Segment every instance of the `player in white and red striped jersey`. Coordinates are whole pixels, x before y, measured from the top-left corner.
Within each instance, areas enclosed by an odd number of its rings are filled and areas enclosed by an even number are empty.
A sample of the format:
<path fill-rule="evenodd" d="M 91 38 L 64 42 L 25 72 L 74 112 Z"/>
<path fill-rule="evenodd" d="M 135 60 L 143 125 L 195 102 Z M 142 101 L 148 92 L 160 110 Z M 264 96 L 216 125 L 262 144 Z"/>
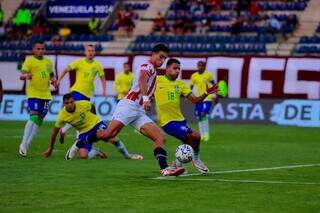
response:
<path fill-rule="evenodd" d="M 165 139 L 159 127 L 147 116 L 146 111 L 151 111 L 151 103 L 150 99 L 154 92 L 157 72 L 156 69 L 162 65 L 166 59 L 169 53 L 169 49 L 163 44 L 158 44 L 153 48 L 151 57 L 148 62 L 142 64 L 134 74 L 135 75 L 132 88 L 128 93 L 126 97 L 119 101 L 116 108 L 111 121 L 107 129 L 103 130 L 102 129 L 97 131 L 97 137 L 101 139 L 107 139 L 114 138 L 121 130 L 125 126 L 130 125 L 132 126 L 154 142 L 154 156 L 158 161 L 160 168 L 160 174 L 163 176 L 177 176 L 183 173 L 185 169 L 180 167 L 174 168 L 169 167 L 167 163 L 167 153 L 165 149 Z M 78 150 L 70 150 L 71 155 Z"/>

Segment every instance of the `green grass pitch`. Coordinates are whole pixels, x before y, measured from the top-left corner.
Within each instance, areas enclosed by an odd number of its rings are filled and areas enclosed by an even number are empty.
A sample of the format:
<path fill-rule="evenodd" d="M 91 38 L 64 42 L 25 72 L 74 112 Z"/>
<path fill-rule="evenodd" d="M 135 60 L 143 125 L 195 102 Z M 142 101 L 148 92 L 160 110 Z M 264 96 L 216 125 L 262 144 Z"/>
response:
<path fill-rule="evenodd" d="M 135 212 L 144 212 L 148 213 L 159 212 L 253 212 L 320 212 L 320 138 L 319 129 L 313 128 L 305 128 L 258 125 L 233 125 L 219 124 L 211 126 L 211 142 L 203 143 L 201 149 L 201 157 L 211 170 L 208 176 L 197 175 L 197 171 L 189 163 L 187 166 L 189 176 L 180 177 L 173 179 L 154 179 L 160 176 L 158 166 L 153 156 L 153 144 L 142 136 L 135 133 L 132 128 L 125 128 L 120 136 L 130 151 L 143 154 L 145 159 L 139 162 L 123 159 L 112 145 L 100 142 L 95 145 L 107 152 L 109 156 L 108 160 L 95 159 L 88 161 L 76 159 L 69 161 L 64 160 L 64 155 L 74 139 L 74 130 L 69 133 L 65 144 L 56 143 L 55 151 L 50 159 L 43 159 L 41 154 L 47 147 L 53 123 L 44 123 L 30 148 L 27 159 L 17 155 L 18 148 L 23 132 L 24 122 L 18 122 L 0 121 L 0 212 Z M 173 159 L 174 150 L 181 143 L 168 136 L 167 141 L 167 147 L 170 163 Z"/>

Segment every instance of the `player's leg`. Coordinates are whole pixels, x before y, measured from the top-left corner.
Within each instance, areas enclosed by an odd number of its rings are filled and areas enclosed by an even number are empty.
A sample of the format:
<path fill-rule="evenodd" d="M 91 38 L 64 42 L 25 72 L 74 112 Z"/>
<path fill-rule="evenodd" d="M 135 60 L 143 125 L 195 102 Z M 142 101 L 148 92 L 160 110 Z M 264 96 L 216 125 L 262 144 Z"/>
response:
<path fill-rule="evenodd" d="M 115 138 L 110 139 L 109 142 L 113 144 L 123 156 L 124 157 L 127 159 L 138 160 L 143 160 L 143 156 L 138 154 L 133 154 L 129 153 L 129 152 L 123 142 L 119 139 L 115 137 Z"/>
<path fill-rule="evenodd" d="M 167 153 L 165 149 L 165 140 L 163 135 L 161 132 L 160 128 L 154 123 L 153 123 L 151 119 L 145 115 L 138 118 L 136 122 L 133 123 L 133 126 L 138 130 L 144 135 L 149 138 L 154 142 L 154 155 L 157 160 L 160 167 L 160 174 L 163 176 L 178 176 L 182 174 L 185 170 L 185 169 L 181 167 L 177 168 L 171 168 L 168 166 L 167 159 Z"/>
<path fill-rule="evenodd" d="M 204 129 L 202 120 L 201 116 L 202 108 L 202 102 L 195 105 L 195 116 L 198 121 L 198 128 L 200 132 L 200 135 L 203 136 L 204 134 Z"/>
<path fill-rule="evenodd" d="M 200 115 L 199 127 L 201 127 L 200 132 L 201 136 L 201 140 L 205 142 L 209 141 L 210 137 L 209 128 L 209 122 L 208 115 L 212 105 L 213 104 L 209 101 L 204 101 L 206 102 L 202 102 L 198 112 Z"/>
<path fill-rule="evenodd" d="M 28 105 L 29 113 L 30 117 L 25 126 L 23 138 L 21 143 L 19 147 L 19 154 L 24 157 L 27 156 L 27 152 L 30 145 L 34 137 L 37 133 L 39 126 L 41 126 L 44 118 L 48 111 L 48 109 L 49 101 L 39 99 L 31 98 L 33 99 L 28 99 Z"/>

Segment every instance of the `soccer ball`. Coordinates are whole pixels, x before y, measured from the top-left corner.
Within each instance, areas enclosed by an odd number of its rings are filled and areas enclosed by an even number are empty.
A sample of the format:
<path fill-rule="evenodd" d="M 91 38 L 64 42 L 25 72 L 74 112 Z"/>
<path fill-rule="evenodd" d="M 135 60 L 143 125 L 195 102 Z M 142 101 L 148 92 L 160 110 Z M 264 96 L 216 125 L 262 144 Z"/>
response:
<path fill-rule="evenodd" d="M 192 147 L 190 145 L 184 144 L 179 146 L 178 146 L 176 150 L 175 155 L 176 159 L 183 163 L 187 163 L 193 160 L 194 155 L 194 151 Z"/>

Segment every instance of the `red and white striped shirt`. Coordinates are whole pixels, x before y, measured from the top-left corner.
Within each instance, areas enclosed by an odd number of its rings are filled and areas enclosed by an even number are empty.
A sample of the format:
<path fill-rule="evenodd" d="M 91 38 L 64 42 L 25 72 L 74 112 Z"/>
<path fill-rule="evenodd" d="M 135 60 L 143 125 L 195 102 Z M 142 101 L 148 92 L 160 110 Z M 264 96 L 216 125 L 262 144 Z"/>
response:
<path fill-rule="evenodd" d="M 150 100 L 155 90 L 156 79 L 157 73 L 155 68 L 153 64 L 149 61 L 140 66 L 135 72 L 134 74 L 134 78 L 132 86 L 125 98 L 133 101 L 141 105 L 143 105 L 143 100 L 141 92 L 139 86 L 139 81 L 141 73 L 144 72 L 146 73 L 148 77 L 147 84 L 147 96 L 148 96 Z"/>

